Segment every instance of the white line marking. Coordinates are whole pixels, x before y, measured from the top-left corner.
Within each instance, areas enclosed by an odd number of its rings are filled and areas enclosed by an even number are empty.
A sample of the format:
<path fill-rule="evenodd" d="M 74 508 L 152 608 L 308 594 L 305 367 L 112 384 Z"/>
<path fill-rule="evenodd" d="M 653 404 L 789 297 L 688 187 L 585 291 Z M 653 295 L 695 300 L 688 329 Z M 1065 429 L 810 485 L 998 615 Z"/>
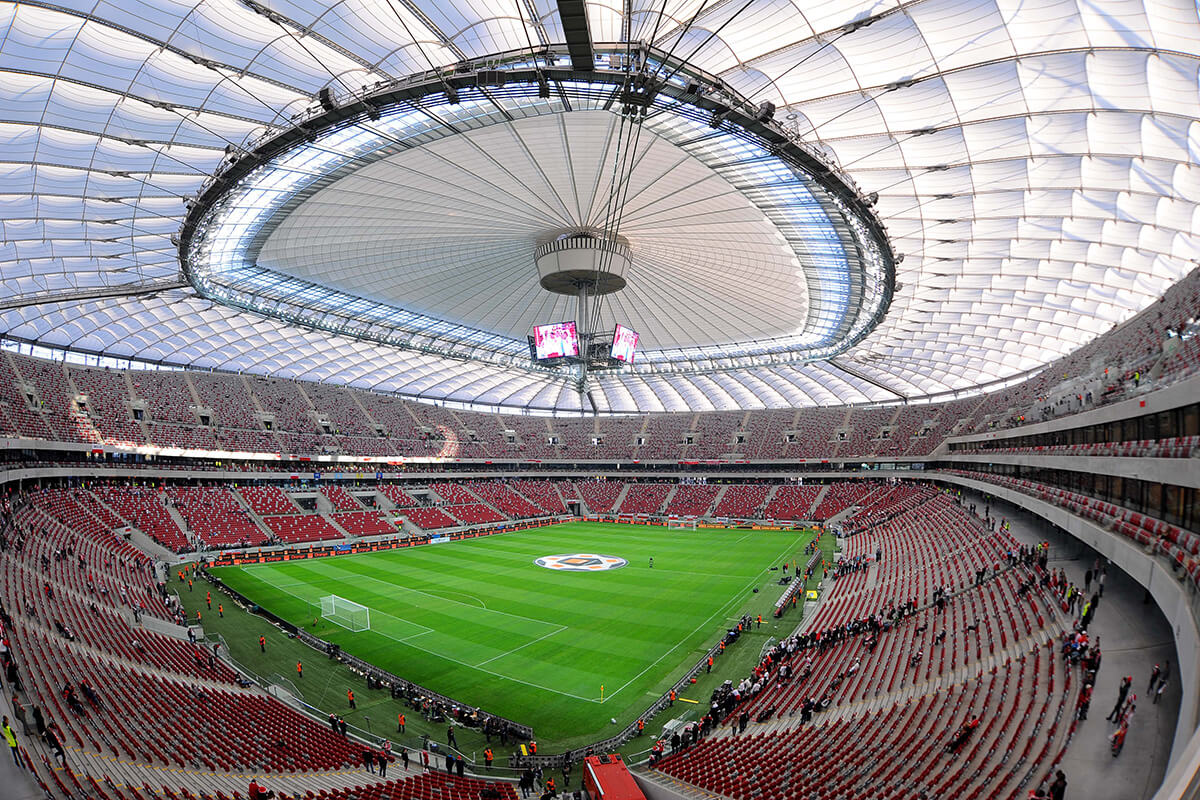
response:
<path fill-rule="evenodd" d="M 507 674 L 497 672 L 466 662 L 437 650 L 432 650 L 413 643 L 410 640 L 436 631 L 418 623 L 409 623 L 426 629 L 402 638 L 398 638 L 378 629 L 371 628 L 371 632 L 413 648 L 471 669 L 475 669 L 501 679 L 511 681 L 560 695 L 583 701 L 598 703 L 596 699 L 581 696 L 517 678 Z M 273 582 L 258 576 L 259 579 L 283 591 L 307 604 L 314 605 L 311 601 Z M 376 612 L 382 615 L 408 623 L 409 620 L 395 617 L 385 612 Z M 561 632 L 567 626 L 560 626 L 557 630 L 550 632 L 547 636 Z M 286 584 L 290 586 L 312 585 L 301 582 L 296 584 Z M 489 612 L 493 613 L 506 613 L 504 612 Z"/>
<path fill-rule="evenodd" d="M 786 554 L 795 544 L 791 543 L 727 602 L 716 610 L 713 614 L 684 637 L 673 647 L 624 684 L 605 696 L 604 700 L 592 697 L 585 697 L 527 681 L 505 674 L 486 669 L 481 666 L 564 630 L 568 626 L 561 626 L 556 630 L 507 652 L 479 664 L 471 664 L 443 653 L 414 644 L 407 640 L 436 631 L 418 623 L 410 622 L 426 630 L 403 638 L 398 638 L 378 630 L 371 630 L 376 634 L 471 669 L 475 669 L 501 679 L 511 681 L 574 699 L 599 704 L 606 703 L 677 649 L 703 627 L 736 603 L 743 602 L 746 593 L 762 575 L 770 571 L 770 567 Z M 423 591 L 388 583 L 379 579 L 344 570 L 338 570 L 355 578 L 363 578 L 385 584 L 391 589 L 403 589 L 467 607 L 467 604 L 453 601 Z M 500 614 L 544 625 L 554 625 L 552 623 L 502 611 L 486 610 L 490 613 Z M 282 590 L 306 603 L 310 601 L 273 582 L 259 577 L 265 582 Z M 273 563 L 257 565 L 247 565 L 242 569 L 252 569 L 256 567 L 274 567 Z M 750 532 L 739 538 L 734 544 L 740 543 L 756 533 Z M 378 611 L 381 615 L 407 622 L 411 621 Z M 286 586 L 312 585 L 300 582 Z M 716 577 L 710 574 L 703 574 L 709 577 Z"/>
<path fill-rule="evenodd" d="M 562 631 L 568 629 L 568 626 L 560 626 L 558 630 L 552 631 L 544 635 L 512 649 L 506 652 L 488 659 L 475 666 L 478 667 L 504 657 L 512 654 L 524 648 L 541 641 Z"/>
<path fill-rule="evenodd" d="M 356 580 L 370 580 L 384 585 L 392 593 L 399 591 L 411 592 L 475 610 L 481 610 L 479 606 L 448 599 L 439 595 L 399 584 L 392 583 L 367 575 L 361 574 L 335 567 L 336 570 L 350 577 L 352 582 Z M 554 625 L 554 623 L 504 611 L 488 609 L 484 606 L 482 610 L 489 614 L 497 614 L 534 623 L 540 626 Z"/>
<path fill-rule="evenodd" d="M 673 647 L 624 684 L 606 696 L 603 701 L 593 700 L 593 702 L 607 703 L 613 697 L 639 678 L 673 652 L 694 635 L 703 627 L 710 624 L 714 618 L 736 603 L 744 602 L 745 595 L 764 574 L 770 571 L 770 567 L 786 554 L 794 547 L 794 543 L 790 543 L 780 554 L 761 571 L 757 574 L 737 593 L 730 600 L 684 637 Z"/>

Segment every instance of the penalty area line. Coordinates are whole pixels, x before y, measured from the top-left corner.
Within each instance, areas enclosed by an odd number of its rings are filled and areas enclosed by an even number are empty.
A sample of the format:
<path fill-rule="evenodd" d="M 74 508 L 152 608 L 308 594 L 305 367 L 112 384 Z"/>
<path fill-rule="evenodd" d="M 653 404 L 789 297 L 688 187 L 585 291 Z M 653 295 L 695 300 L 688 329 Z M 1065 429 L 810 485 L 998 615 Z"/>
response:
<path fill-rule="evenodd" d="M 561 626 L 556 630 L 552 631 L 544 635 L 498 655 L 481 662 L 474 666 L 478 667 L 489 663 L 512 654 L 520 650 L 566 630 L 568 626 Z"/>
<path fill-rule="evenodd" d="M 771 565 L 789 552 L 794 544 L 790 543 L 779 555 L 745 585 L 741 591 L 720 607 L 708 618 L 702 622 L 690 633 L 674 646 L 623 685 L 615 690 L 602 700 L 593 699 L 593 702 L 607 703 L 614 696 L 623 690 L 676 650 L 689 638 L 711 623 L 714 618 L 723 613 L 736 603 L 743 603 L 748 592 L 763 575 L 769 573 Z"/>

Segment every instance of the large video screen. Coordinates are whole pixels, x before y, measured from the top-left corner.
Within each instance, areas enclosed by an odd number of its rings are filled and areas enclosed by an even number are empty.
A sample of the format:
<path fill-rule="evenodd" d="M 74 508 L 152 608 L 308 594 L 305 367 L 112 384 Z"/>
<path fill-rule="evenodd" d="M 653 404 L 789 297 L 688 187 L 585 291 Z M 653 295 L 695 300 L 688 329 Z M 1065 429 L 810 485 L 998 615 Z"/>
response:
<path fill-rule="evenodd" d="M 535 358 L 540 360 L 567 357 L 575 357 L 579 355 L 579 342 L 575 321 L 564 322 L 535 326 L 533 331 Z"/>
<path fill-rule="evenodd" d="M 611 358 L 628 363 L 633 363 L 639 338 L 639 334 L 631 329 L 617 323 L 611 350 Z"/>

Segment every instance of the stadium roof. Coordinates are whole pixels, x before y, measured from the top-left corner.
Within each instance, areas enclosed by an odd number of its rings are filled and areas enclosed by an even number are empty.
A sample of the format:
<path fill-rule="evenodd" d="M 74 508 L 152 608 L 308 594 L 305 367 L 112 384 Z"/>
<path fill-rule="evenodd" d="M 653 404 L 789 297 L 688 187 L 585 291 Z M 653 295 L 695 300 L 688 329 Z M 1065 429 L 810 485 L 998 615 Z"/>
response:
<path fill-rule="evenodd" d="M 589 39 L 582 40 L 568 0 L 281 2 L 111 2 L 80 4 L 0 3 L 0 333 L 12 339 L 127 358 L 344 383 L 440 400 L 562 410 L 578 409 L 582 400 L 566 376 L 487 360 L 464 359 L 342 335 L 203 298 L 182 274 L 177 243 L 188 205 L 234 155 L 304 119 L 326 86 L 340 98 L 436 67 L 566 43 L 575 56 L 640 41 L 687 61 L 745 98 L 776 103 L 776 121 L 869 193 L 901 261 L 888 314 L 860 341 L 827 360 L 805 361 L 784 353 L 755 358 L 755 366 L 706 353 L 686 367 L 609 373 L 592 378 L 592 394 L 602 411 L 648 411 L 876 402 L 958 391 L 1036 370 L 1145 308 L 1196 264 L 1200 192 L 1200 22 L 1194 2 L 965 2 L 851 3 L 718 0 L 632 2 L 626 19 L 610 4 L 586 3 Z M 507 207 L 488 215 L 487 226 L 453 225 L 458 242 L 475 236 L 472 246 L 434 256 L 452 268 L 456 251 L 496 271 L 439 284 L 387 274 L 378 252 L 440 229 L 468 197 L 502 201 L 511 191 L 482 192 L 497 166 L 520 159 L 551 176 L 595 164 L 597 157 L 563 145 L 589 139 L 602 151 L 610 122 L 584 113 L 534 121 L 499 142 L 499 128 L 480 131 L 474 147 L 492 156 L 460 168 L 474 176 L 418 210 L 433 182 L 388 193 L 340 182 L 329 186 L 324 216 L 359 222 L 370 209 L 405 219 L 398 233 L 367 224 L 353 241 L 312 234 L 294 214 L 267 239 L 261 257 L 309 280 L 494 333 L 516 335 L 533 320 L 564 316 L 553 296 L 536 294 L 509 242 L 527 221 Z M 679 349 L 781 336 L 807 323 L 815 279 L 773 235 L 763 213 L 740 198 L 712 190 L 699 199 L 663 189 L 677 146 L 650 137 L 642 180 L 649 210 L 631 219 L 630 242 L 678 233 L 706 212 L 722 221 L 676 248 L 654 242 L 656 281 L 614 296 L 606 320 L 638 327 L 649 347 Z M 706 167 L 679 158 L 678 178 L 703 179 Z M 433 149 L 406 158 L 433 163 Z"/>

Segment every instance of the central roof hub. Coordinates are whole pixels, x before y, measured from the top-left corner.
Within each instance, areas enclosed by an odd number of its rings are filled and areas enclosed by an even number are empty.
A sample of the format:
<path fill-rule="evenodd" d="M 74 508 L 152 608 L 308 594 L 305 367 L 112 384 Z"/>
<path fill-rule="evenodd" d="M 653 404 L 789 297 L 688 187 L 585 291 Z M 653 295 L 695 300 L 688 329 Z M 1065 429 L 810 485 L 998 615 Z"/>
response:
<path fill-rule="evenodd" d="M 559 234 L 539 242 L 535 250 L 535 260 L 542 288 L 557 294 L 576 296 L 582 287 L 592 296 L 609 294 L 622 290 L 626 285 L 625 272 L 631 261 L 630 249 L 627 240 L 620 236 L 583 230 Z"/>

